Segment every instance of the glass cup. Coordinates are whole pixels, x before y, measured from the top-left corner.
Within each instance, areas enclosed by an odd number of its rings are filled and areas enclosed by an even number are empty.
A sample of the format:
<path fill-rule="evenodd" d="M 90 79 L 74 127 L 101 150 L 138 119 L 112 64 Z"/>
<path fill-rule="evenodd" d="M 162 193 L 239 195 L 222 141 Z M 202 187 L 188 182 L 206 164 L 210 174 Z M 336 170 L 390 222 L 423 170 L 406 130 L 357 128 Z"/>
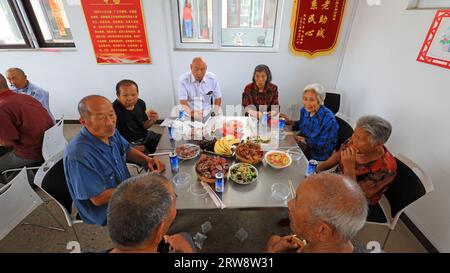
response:
<path fill-rule="evenodd" d="M 290 194 L 290 190 L 288 186 L 288 185 L 281 183 L 276 183 L 271 186 L 272 199 L 273 198 L 278 201 L 286 201 L 288 198 Z"/>
<path fill-rule="evenodd" d="M 201 183 L 196 183 L 198 182 L 191 184 L 189 189 L 192 195 L 193 195 L 198 198 L 205 198 L 208 194 L 207 190 L 204 188 L 203 187 Z"/>
<path fill-rule="evenodd" d="M 287 153 L 291 156 L 292 160 L 296 161 L 300 161 L 304 156 L 304 154 L 301 148 L 292 148 L 288 149 Z"/>
<path fill-rule="evenodd" d="M 191 183 L 192 179 L 192 175 L 186 172 L 178 172 L 172 179 L 172 180 L 177 189 L 180 188 L 185 188 Z"/>

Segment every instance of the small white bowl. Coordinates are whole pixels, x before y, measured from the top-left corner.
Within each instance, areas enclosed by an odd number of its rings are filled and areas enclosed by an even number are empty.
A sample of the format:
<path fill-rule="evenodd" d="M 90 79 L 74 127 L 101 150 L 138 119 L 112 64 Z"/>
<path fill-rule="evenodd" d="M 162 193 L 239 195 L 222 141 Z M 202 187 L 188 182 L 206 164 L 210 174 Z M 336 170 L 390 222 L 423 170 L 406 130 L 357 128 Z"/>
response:
<path fill-rule="evenodd" d="M 274 151 L 270 151 L 265 154 L 264 159 L 267 164 L 276 169 L 283 169 L 289 167 L 292 163 L 292 157 L 287 153 L 283 151 L 275 150 Z M 286 155 L 286 156 L 289 160 L 289 163 L 285 166 L 278 166 L 274 165 L 268 161 L 268 156 L 274 153 L 280 153 Z"/>

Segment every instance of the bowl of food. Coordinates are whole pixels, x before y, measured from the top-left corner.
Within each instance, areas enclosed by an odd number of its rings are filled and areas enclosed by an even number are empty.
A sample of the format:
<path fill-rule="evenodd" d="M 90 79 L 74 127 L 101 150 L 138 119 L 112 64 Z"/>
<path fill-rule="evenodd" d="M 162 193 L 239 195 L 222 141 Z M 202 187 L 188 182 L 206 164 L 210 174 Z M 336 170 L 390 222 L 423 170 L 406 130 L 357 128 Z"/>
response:
<path fill-rule="evenodd" d="M 208 156 L 203 154 L 200 158 L 196 163 L 195 168 L 197 176 L 199 180 L 208 183 L 215 183 L 215 175 L 220 172 L 226 174 L 228 170 L 228 163 L 226 159 L 218 156 Z"/>
<path fill-rule="evenodd" d="M 177 147 L 176 150 L 177 155 L 179 159 L 186 160 L 192 159 L 196 157 L 200 154 L 200 147 L 197 145 L 187 143 L 189 144 L 182 144 Z"/>
<path fill-rule="evenodd" d="M 267 164 L 276 169 L 283 169 L 291 165 L 292 161 L 292 160 L 291 156 L 287 153 L 282 151 L 278 151 L 277 150 L 273 151 L 270 151 L 266 153 L 264 158 Z"/>
<path fill-rule="evenodd" d="M 235 182 L 239 184 L 245 185 L 253 183 L 257 178 L 258 174 L 258 170 L 253 165 L 246 163 L 236 163 L 231 166 L 228 173 L 228 178 Z"/>
<path fill-rule="evenodd" d="M 257 164 L 261 162 L 263 157 L 263 152 L 260 144 L 258 144 L 251 142 L 247 142 L 239 145 L 238 145 L 235 153 L 236 155 L 236 159 L 240 161 L 241 162 L 251 164 Z"/>

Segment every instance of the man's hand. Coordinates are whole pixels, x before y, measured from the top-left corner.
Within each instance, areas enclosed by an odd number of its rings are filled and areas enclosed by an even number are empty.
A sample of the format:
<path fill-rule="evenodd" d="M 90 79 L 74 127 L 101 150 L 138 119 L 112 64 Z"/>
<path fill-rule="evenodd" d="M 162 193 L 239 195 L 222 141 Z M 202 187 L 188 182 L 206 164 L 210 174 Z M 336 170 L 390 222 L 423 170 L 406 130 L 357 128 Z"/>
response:
<path fill-rule="evenodd" d="M 155 122 L 158 118 L 159 120 L 159 116 L 157 112 L 151 109 L 147 110 L 146 113 L 147 117 L 151 120 L 155 120 Z"/>
<path fill-rule="evenodd" d="M 164 163 L 163 163 L 157 159 L 151 158 L 152 157 L 147 157 L 146 161 L 150 171 L 153 173 L 157 173 L 157 174 L 162 172 L 165 170 L 165 166 Z"/>
<path fill-rule="evenodd" d="M 164 237 L 165 243 L 169 244 L 169 249 L 171 252 L 184 253 L 194 253 L 194 250 L 190 243 L 180 234 L 176 234 L 169 236 L 170 235 L 165 235 Z"/>
<path fill-rule="evenodd" d="M 292 240 L 292 236 L 288 236 L 282 237 L 276 235 L 272 235 L 269 239 L 266 246 L 265 252 L 270 253 L 277 253 L 290 252 L 297 251 L 299 247 L 299 245 Z"/>
<path fill-rule="evenodd" d="M 191 113 L 191 118 L 192 116 L 194 120 L 202 120 L 203 116 L 203 112 L 200 110 L 193 110 Z"/>
<path fill-rule="evenodd" d="M 305 138 L 302 136 L 298 135 L 294 137 L 297 142 L 305 142 Z"/>

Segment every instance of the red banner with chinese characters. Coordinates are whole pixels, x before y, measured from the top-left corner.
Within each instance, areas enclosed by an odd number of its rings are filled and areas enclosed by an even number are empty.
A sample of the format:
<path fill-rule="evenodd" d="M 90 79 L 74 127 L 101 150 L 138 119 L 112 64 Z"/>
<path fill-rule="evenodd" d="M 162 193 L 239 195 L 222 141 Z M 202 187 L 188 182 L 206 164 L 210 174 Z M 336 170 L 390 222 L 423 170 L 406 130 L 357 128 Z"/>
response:
<path fill-rule="evenodd" d="M 341 23 L 344 15 L 346 0 L 294 0 L 292 20 L 291 22 L 292 32 L 290 46 L 292 51 L 296 54 L 305 56 L 311 58 L 322 55 L 331 54 L 335 48 L 339 34 Z"/>
<path fill-rule="evenodd" d="M 84 13 L 90 34 L 97 62 L 100 64 L 137 64 L 150 63 L 150 57 L 147 43 L 146 32 L 141 0 L 81 0 Z"/>

